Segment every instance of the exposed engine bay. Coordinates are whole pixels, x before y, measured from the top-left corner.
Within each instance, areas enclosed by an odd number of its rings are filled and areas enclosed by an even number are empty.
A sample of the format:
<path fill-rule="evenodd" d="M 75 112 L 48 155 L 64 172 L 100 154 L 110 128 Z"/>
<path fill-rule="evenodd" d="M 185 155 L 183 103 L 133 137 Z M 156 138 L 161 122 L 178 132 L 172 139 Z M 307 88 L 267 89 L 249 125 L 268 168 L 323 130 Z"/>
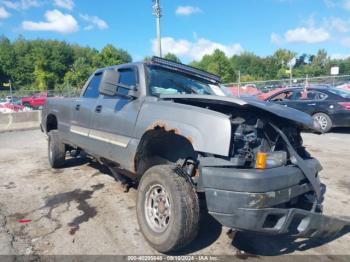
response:
<path fill-rule="evenodd" d="M 231 120 L 232 124 L 232 141 L 230 151 L 230 161 L 237 163 L 237 166 L 241 167 L 252 168 L 256 167 L 256 157 L 259 152 L 270 154 L 278 153 L 281 160 L 281 164 L 290 164 L 290 157 L 286 143 L 270 124 L 268 120 L 258 118 L 247 113 L 244 118 L 240 116 L 235 117 Z M 297 127 L 293 126 L 287 126 L 282 129 L 283 132 L 288 138 L 293 147 L 303 159 L 308 159 L 310 156 L 303 146 L 303 141 L 300 134 L 301 130 Z"/>
<path fill-rule="evenodd" d="M 229 162 L 231 166 L 242 168 L 259 168 L 257 165 L 257 158 L 259 155 L 265 158 L 266 165 L 262 168 L 271 168 L 279 166 L 287 165 L 291 163 L 291 156 L 286 142 L 276 130 L 275 126 L 282 131 L 286 136 L 289 142 L 299 156 L 303 159 L 310 159 L 310 155 L 303 146 L 303 141 L 301 135 L 301 130 L 306 127 L 298 123 L 287 118 L 281 117 L 268 111 L 261 110 L 252 106 L 238 106 L 232 103 L 228 103 L 225 101 L 214 101 L 208 100 L 204 101 L 196 99 L 171 98 L 175 102 L 181 103 L 204 108 L 222 113 L 230 117 L 231 125 L 231 141 L 229 157 L 216 156 L 214 157 L 224 159 Z"/>

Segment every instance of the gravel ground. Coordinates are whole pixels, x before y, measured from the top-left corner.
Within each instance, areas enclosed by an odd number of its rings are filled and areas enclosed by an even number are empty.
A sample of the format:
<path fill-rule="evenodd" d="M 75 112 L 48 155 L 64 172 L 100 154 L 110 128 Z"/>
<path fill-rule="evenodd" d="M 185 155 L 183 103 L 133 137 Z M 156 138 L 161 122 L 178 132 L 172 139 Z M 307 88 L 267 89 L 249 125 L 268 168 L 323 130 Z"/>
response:
<path fill-rule="evenodd" d="M 0 134 L 0 255 L 20 254 L 43 255 L 78 255 L 82 254 L 93 255 L 151 255 L 158 254 L 144 240 L 137 224 L 135 212 L 136 191 L 132 188 L 129 193 L 124 193 L 121 185 L 101 166 L 93 162 L 73 159 L 68 161 L 68 167 L 60 170 L 50 169 L 47 159 L 47 138 L 37 130 Z M 269 237 L 248 233 L 230 233 L 228 229 L 222 227 L 208 215 L 203 214 L 199 235 L 196 241 L 180 254 L 234 255 L 239 258 L 282 255 L 283 254 L 350 255 L 349 243 L 350 235 L 345 232 L 331 239 L 323 240 L 296 240 L 287 236 Z M 324 168 L 321 175 L 323 181 L 327 186 L 327 194 L 325 204 L 325 213 L 331 215 L 341 215 L 345 216 L 350 214 L 350 180 L 349 173 L 350 165 L 349 134 L 345 131 L 320 136 L 312 134 L 303 134 L 305 143 L 311 153 L 320 160 Z"/>

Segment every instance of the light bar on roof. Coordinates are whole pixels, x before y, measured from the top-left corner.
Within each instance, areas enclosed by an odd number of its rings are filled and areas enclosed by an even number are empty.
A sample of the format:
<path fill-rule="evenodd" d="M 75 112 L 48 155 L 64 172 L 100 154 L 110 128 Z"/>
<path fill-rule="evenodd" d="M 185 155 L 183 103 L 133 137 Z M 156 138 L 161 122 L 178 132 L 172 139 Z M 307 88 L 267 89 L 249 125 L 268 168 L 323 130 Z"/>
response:
<path fill-rule="evenodd" d="M 174 69 L 182 71 L 196 75 L 199 77 L 209 80 L 209 81 L 218 83 L 221 82 L 221 78 L 218 76 L 196 68 L 186 65 L 169 60 L 162 58 L 153 56 L 155 57 L 152 58 L 152 62 L 159 65 L 168 67 L 170 69 Z"/>

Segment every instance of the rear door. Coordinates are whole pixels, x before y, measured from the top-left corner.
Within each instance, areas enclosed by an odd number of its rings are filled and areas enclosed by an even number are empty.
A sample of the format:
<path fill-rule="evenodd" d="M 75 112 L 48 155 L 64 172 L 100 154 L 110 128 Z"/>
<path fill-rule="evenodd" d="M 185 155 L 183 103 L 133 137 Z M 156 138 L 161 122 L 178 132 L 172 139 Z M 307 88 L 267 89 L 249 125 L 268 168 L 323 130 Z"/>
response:
<path fill-rule="evenodd" d="M 81 147 L 84 149 L 89 151 L 90 147 L 89 140 L 89 133 L 94 110 L 99 97 L 99 88 L 102 78 L 102 71 L 94 74 L 92 78 L 89 80 L 87 85 L 80 98 L 77 99 L 73 104 L 73 111 L 70 130 L 71 132 L 71 139 L 72 143 Z"/>
<path fill-rule="evenodd" d="M 326 94 L 316 90 L 300 90 L 295 96 L 294 100 L 292 102 L 293 109 L 294 108 L 309 114 L 312 115 L 315 113 L 319 112 L 323 112 L 328 109 L 327 108 L 327 102 L 324 100 L 328 97 L 327 96 Z"/>
<path fill-rule="evenodd" d="M 128 93 L 127 89 L 121 89 L 119 95 L 111 96 L 100 96 L 93 115 L 93 121 L 90 132 L 90 137 L 97 141 L 96 146 L 97 154 L 120 164 L 125 167 L 131 162 L 124 155 L 127 154 L 127 149 L 133 137 L 134 129 L 141 104 L 140 98 L 129 98 L 122 95 Z M 118 69 L 119 77 L 119 83 L 130 86 L 139 86 L 138 71 L 137 66 L 130 66 L 128 67 L 123 67 Z"/>

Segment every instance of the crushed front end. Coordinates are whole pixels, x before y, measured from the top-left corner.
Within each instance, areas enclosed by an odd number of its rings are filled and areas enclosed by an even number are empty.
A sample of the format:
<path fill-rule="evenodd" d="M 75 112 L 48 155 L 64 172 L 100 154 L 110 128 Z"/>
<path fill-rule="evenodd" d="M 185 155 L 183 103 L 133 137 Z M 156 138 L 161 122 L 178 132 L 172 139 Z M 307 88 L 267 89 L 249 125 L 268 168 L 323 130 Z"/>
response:
<path fill-rule="evenodd" d="M 302 237 L 310 237 L 331 235 L 350 225 L 350 220 L 329 217 L 322 214 L 322 208 L 323 196 L 326 190 L 326 186 L 320 183 L 319 173 L 322 169 L 319 161 L 311 157 L 304 147 L 300 132 L 300 128 L 289 121 L 265 118 L 261 118 L 257 115 L 248 114 L 238 116 L 232 115 L 231 119 L 232 125 L 232 141 L 229 157 L 223 157 L 203 154 L 200 159 L 200 175 L 198 181 L 198 186 L 205 194 L 208 212 L 223 225 L 238 230 L 254 231 L 269 234 L 277 234 L 290 233 Z"/>

